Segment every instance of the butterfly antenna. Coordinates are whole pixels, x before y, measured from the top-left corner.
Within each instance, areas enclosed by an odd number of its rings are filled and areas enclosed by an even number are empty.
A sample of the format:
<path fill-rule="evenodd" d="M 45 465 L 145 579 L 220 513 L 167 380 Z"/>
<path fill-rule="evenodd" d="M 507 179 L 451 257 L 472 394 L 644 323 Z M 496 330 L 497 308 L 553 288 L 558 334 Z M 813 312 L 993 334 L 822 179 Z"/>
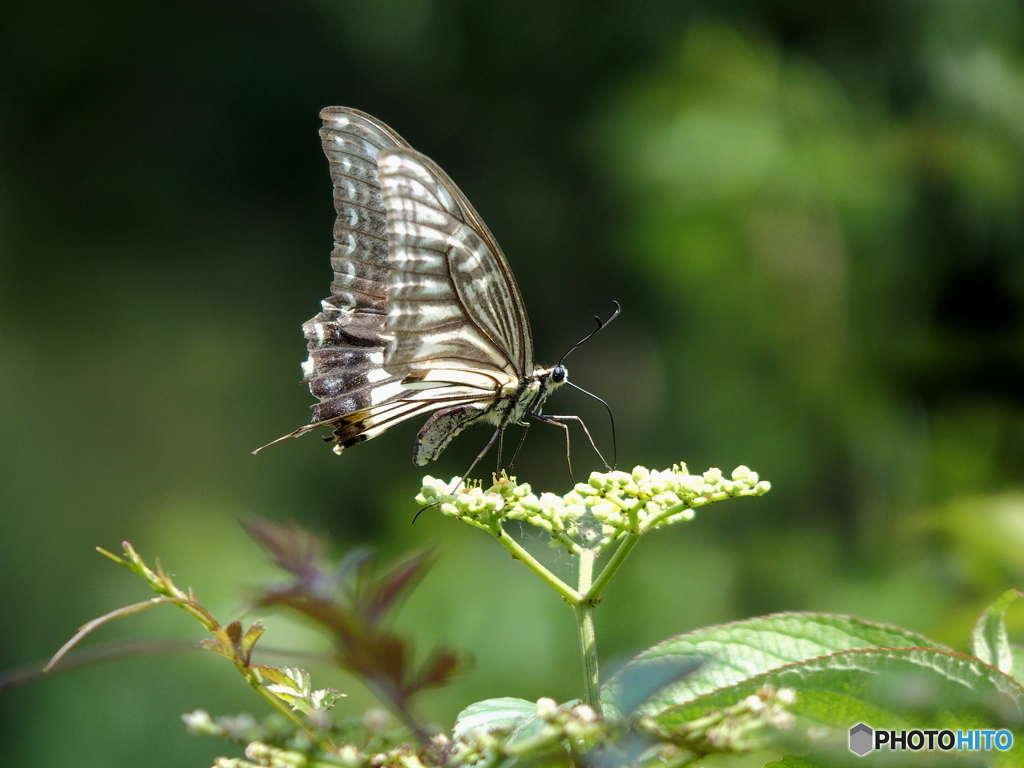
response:
<path fill-rule="evenodd" d="M 613 461 L 610 469 L 614 469 L 617 465 L 617 441 L 615 424 L 613 412 L 609 405 L 605 400 L 570 381 L 566 380 L 566 384 L 596 400 L 604 406 L 609 416 L 613 443 Z M 601 456 L 600 452 L 594 444 L 592 438 L 590 442 L 595 451 Z"/>
<path fill-rule="evenodd" d="M 415 525 L 420 515 L 428 509 L 437 505 L 440 502 L 434 502 L 424 506 L 418 510 L 411 522 L 414 526 Z"/>
<path fill-rule="evenodd" d="M 591 332 L 571 347 L 561 358 L 558 362 L 560 366 L 570 354 L 583 344 L 588 341 L 609 324 L 621 314 L 621 306 L 617 300 L 612 300 L 616 310 L 607 320 L 603 320 L 595 314 L 594 318 L 598 326 Z"/>

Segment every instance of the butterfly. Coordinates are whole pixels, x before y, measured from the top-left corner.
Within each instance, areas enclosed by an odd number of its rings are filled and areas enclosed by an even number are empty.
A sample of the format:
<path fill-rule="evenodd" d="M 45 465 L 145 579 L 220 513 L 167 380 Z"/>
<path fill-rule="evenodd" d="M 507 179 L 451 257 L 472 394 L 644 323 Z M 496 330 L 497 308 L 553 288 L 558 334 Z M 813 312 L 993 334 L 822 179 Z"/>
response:
<path fill-rule="evenodd" d="M 337 215 L 331 264 L 335 276 L 321 312 L 302 325 L 310 356 L 303 364 L 304 379 L 319 402 L 313 409 L 313 422 L 285 436 L 290 438 L 324 426 L 332 427 L 335 453 L 375 437 L 397 424 L 424 415 L 430 416 L 415 438 L 413 461 L 419 466 L 438 458 L 454 437 L 475 421 L 497 427 L 482 456 L 502 431 L 511 424 L 525 426 L 527 416 L 566 426 L 560 420 L 577 419 L 541 414 L 546 397 L 569 380 L 565 365 L 535 366 L 533 344 L 524 302 L 504 254 L 473 206 L 444 171 L 380 120 L 352 108 L 330 107 L 322 111 L 321 143 L 329 162 Z"/>

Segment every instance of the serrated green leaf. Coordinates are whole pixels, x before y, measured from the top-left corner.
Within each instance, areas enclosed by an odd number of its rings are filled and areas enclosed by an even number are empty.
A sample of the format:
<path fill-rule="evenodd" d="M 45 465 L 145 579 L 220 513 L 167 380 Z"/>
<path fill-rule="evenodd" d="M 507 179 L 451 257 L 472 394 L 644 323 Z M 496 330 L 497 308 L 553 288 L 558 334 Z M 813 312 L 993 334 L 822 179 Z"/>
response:
<path fill-rule="evenodd" d="M 330 709 L 342 698 L 347 695 L 332 688 L 326 688 L 313 691 L 308 698 L 311 709 Z"/>
<path fill-rule="evenodd" d="M 311 679 L 309 673 L 304 669 L 290 666 L 282 667 L 266 666 L 260 665 L 253 667 L 271 684 L 266 687 L 274 692 L 287 691 L 291 695 L 300 696 L 307 695 L 311 687 Z"/>
<path fill-rule="evenodd" d="M 1015 601 L 1024 595 L 1016 589 L 1006 591 L 981 613 L 972 630 L 971 650 L 974 655 L 986 663 L 996 667 L 1005 674 L 1012 674 L 1014 670 L 1014 657 L 1010 644 L 1005 622 L 1006 611 Z"/>
<path fill-rule="evenodd" d="M 643 664 L 627 665 L 618 675 L 617 687 L 618 695 L 617 706 L 623 716 L 630 716 L 661 691 L 685 678 L 694 674 L 704 663 L 703 658 L 674 656 L 650 660 Z"/>
<path fill-rule="evenodd" d="M 260 674 L 264 681 L 265 689 L 290 705 L 293 709 L 307 713 L 314 710 L 331 708 L 344 694 L 332 688 L 312 690 L 311 677 L 307 671 L 298 667 L 274 667 L 262 665 L 254 665 L 251 667 Z"/>
<path fill-rule="evenodd" d="M 970 656 L 930 648 L 853 650 L 793 664 L 721 689 L 659 713 L 654 720 L 668 730 L 739 702 L 764 685 L 793 688 L 798 696 L 791 710 L 801 725 L 829 735 L 828 741 L 843 745 L 849 728 L 860 722 L 883 729 L 1009 729 L 1014 735 L 1014 745 L 1008 751 L 988 753 L 987 760 L 997 766 L 1024 766 L 1024 689 L 1008 676 Z"/>
<path fill-rule="evenodd" d="M 852 649 L 925 647 L 950 650 L 923 636 L 897 627 L 870 622 L 848 616 L 808 613 L 781 613 L 699 630 L 669 639 L 641 653 L 602 687 L 602 700 L 607 717 L 621 717 L 629 712 L 625 707 L 636 697 L 627 689 L 631 675 L 640 674 L 646 666 L 656 669 L 666 664 L 680 664 L 689 659 L 704 659 L 704 664 L 694 674 L 657 692 L 637 708 L 640 713 L 652 714 L 729 685 L 789 664 Z"/>

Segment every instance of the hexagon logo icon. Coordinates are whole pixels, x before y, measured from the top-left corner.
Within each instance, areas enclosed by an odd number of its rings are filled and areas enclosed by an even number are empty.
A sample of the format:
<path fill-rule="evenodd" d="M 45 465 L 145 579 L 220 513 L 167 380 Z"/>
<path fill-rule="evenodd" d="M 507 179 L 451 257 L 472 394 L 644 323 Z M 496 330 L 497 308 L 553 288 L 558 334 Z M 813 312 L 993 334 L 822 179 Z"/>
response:
<path fill-rule="evenodd" d="M 859 723 L 849 729 L 849 750 L 855 754 L 862 757 L 873 751 L 873 729 L 869 726 L 863 723 Z"/>

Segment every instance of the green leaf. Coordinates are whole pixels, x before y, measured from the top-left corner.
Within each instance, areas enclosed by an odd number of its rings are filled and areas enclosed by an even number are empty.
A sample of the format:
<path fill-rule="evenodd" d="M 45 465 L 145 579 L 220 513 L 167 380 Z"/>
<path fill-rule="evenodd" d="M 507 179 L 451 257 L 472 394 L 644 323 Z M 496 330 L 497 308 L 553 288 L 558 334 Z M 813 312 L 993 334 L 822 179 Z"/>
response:
<path fill-rule="evenodd" d="M 555 702 L 548 700 L 549 712 L 538 714 L 539 703 L 508 697 L 485 700 L 469 706 L 458 715 L 454 730 L 454 738 L 471 742 L 483 732 L 493 736 L 493 743 L 487 750 L 494 750 L 491 759 L 500 761 L 485 764 L 499 768 L 569 768 L 580 763 L 574 761 L 567 745 L 569 740 L 563 728 L 550 722 L 551 717 L 571 710 L 580 703 L 574 699 L 555 708 Z"/>
<path fill-rule="evenodd" d="M 1014 655 L 1010 645 L 1005 623 L 1005 614 L 1009 607 L 1024 594 L 1014 589 L 1005 592 L 980 615 L 972 630 L 971 650 L 974 655 L 986 663 L 996 667 L 1005 674 L 1012 674 L 1014 670 Z"/>
<path fill-rule="evenodd" d="M 252 668 L 258 672 L 263 679 L 265 689 L 288 704 L 295 710 L 307 713 L 317 710 L 331 708 L 344 694 L 332 688 L 312 690 L 310 674 L 304 669 L 296 667 L 274 667 L 262 665 L 253 665 Z"/>
<path fill-rule="evenodd" d="M 602 700 L 607 717 L 621 717 L 629 713 L 636 698 L 630 680 L 641 679 L 645 669 L 650 669 L 652 675 L 667 665 L 680 667 L 686 660 L 699 659 L 705 662 L 695 673 L 663 688 L 638 707 L 640 713 L 653 714 L 746 679 L 786 665 L 851 649 L 928 647 L 949 650 L 924 636 L 892 626 L 869 622 L 849 616 L 808 613 L 781 613 L 698 630 L 669 639 L 639 654 L 602 687 Z"/>
<path fill-rule="evenodd" d="M 617 683 L 618 698 L 617 707 L 624 717 L 632 715 L 645 703 L 652 699 L 657 693 L 685 678 L 692 675 L 704 664 L 704 660 L 698 657 L 673 656 L 668 658 L 652 659 L 649 663 L 629 665 L 619 672 Z"/>
<path fill-rule="evenodd" d="M 861 722 L 880 729 L 1009 729 L 1014 735 L 1014 744 L 1008 751 L 988 753 L 987 760 L 994 765 L 1017 766 L 1024 764 L 1024 689 L 1009 677 L 974 657 L 940 650 L 915 648 L 853 650 L 790 665 L 740 682 L 660 712 L 655 718 L 660 726 L 670 731 L 708 714 L 736 704 L 765 685 L 792 688 L 798 693 L 796 703 L 790 708 L 802 728 L 814 727 L 818 742 L 832 742 L 840 753 L 844 749 L 849 727 Z"/>
<path fill-rule="evenodd" d="M 1011 651 L 1013 655 L 1013 667 L 1012 676 L 1019 682 L 1024 682 L 1024 646 L 1016 644 L 1011 644 Z"/>
<path fill-rule="evenodd" d="M 252 623 L 241 640 L 241 648 L 247 662 L 249 661 L 253 648 L 261 636 L 265 631 L 265 627 L 261 621 L 257 620 Z"/>
<path fill-rule="evenodd" d="M 452 736 L 457 739 L 464 736 L 468 731 L 478 729 L 511 731 L 527 718 L 536 714 L 537 707 L 536 703 L 512 697 L 504 697 L 480 701 L 466 707 L 457 717 Z"/>

